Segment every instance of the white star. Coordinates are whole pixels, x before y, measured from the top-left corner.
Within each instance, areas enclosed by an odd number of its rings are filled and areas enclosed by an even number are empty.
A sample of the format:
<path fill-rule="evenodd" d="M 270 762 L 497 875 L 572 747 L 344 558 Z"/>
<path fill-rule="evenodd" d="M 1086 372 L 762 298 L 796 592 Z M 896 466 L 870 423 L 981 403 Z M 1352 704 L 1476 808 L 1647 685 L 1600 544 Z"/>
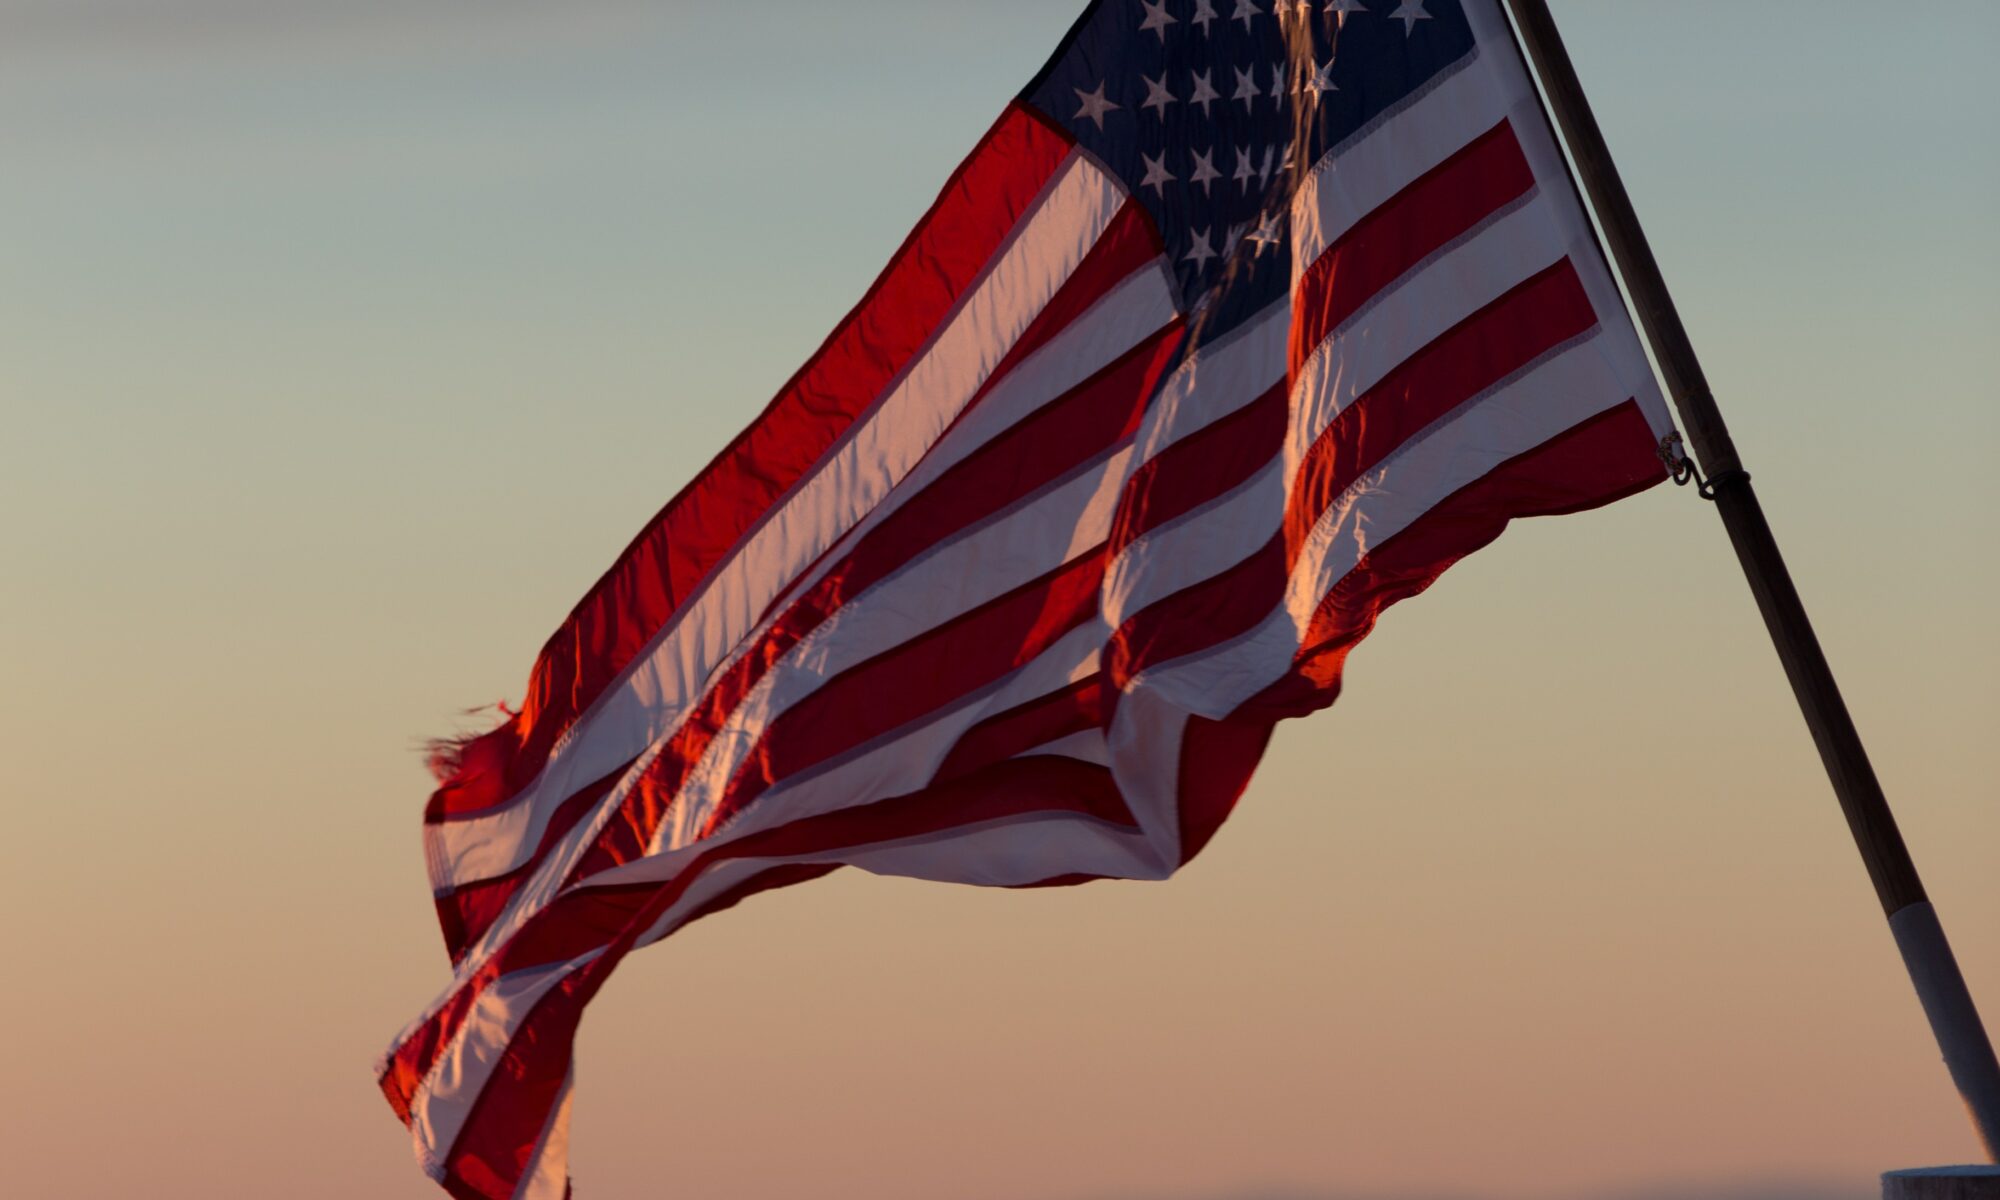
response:
<path fill-rule="evenodd" d="M 1236 69 L 1236 87 L 1229 98 L 1242 101 L 1247 113 L 1252 110 L 1255 98 L 1261 94 L 1254 81 L 1254 66 L 1250 69 Z"/>
<path fill-rule="evenodd" d="M 1338 24 L 1343 26 L 1347 17 L 1354 13 L 1367 11 L 1366 7 L 1358 0 L 1329 0 L 1324 8 L 1324 12 L 1336 16 Z"/>
<path fill-rule="evenodd" d="M 1193 152 L 1192 157 L 1195 167 L 1190 179 L 1191 183 L 1198 185 L 1202 188 L 1204 195 L 1208 194 L 1210 181 L 1220 177 L 1212 162 L 1213 151 L 1206 152 Z"/>
<path fill-rule="evenodd" d="M 1259 181 L 1267 186 L 1278 166 L 1278 147 L 1272 146 L 1266 148 L 1259 167 Z"/>
<path fill-rule="evenodd" d="M 1205 263 L 1216 256 L 1208 231 L 1204 229 L 1192 231 L 1190 250 L 1183 256 L 1182 262 L 1193 262 L 1197 271 L 1201 270 Z"/>
<path fill-rule="evenodd" d="M 1242 20 L 1246 33 L 1250 32 L 1252 19 L 1256 15 L 1260 15 L 1254 0 L 1236 0 L 1236 7 L 1231 19 Z"/>
<path fill-rule="evenodd" d="M 1211 71 L 1204 70 L 1200 72 L 1191 72 L 1193 91 L 1188 103 L 1201 105 L 1205 117 L 1209 112 L 1211 102 L 1219 97 L 1211 82 Z"/>
<path fill-rule="evenodd" d="M 1270 153 L 1264 156 L 1264 182 L 1270 182 L 1270 176 L 1281 176 L 1292 169 L 1292 144 L 1286 142 L 1283 154 L 1278 154 L 1278 148 L 1271 146 Z"/>
<path fill-rule="evenodd" d="M 1247 150 L 1239 148 L 1236 152 L 1236 165 L 1231 177 L 1236 182 L 1240 184 L 1246 193 L 1252 190 L 1252 183 L 1257 177 L 1258 171 L 1252 160 L 1251 153 Z"/>
<path fill-rule="evenodd" d="M 1166 25 L 1178 22 L 1166 10 L 1166 0 L 1140 0 L 1146 16 L 1139 27 L 1141 31 L 1148 30 L 1155 32 L 1161 44 L 1164 45 Z"/>
<path fill-rule="evenodd" d="M 1281 62 L 1273 65 L 1273 80 L 1269 94 L 1274 98 L 1274 104 L 1282 106 L 1282 98 L 1286 90 L 1287 67 Z"/>
<path fill-rule="evenodd" d="M 1248 235 L 1251 242 L 1256 243 L 1255 254 L 1260 255 L 1266 249 L 1280 244 L 1284 238 L 1279 214 L 1273 211 L 1266 214 L 1256 230 Z"/>
<path fill-rule="evenodd" d="M 1175 176 L 1165 168 L 1164 164 L 1165 150 L 1157 157 L 1141 153 L 1146 165 L 1146 173 L 1141 182 L 1142 187 L 1153 187 L 1159 197 L 1164 198 L 1164 185 L 1175 181 Z"/>
<path fill-rule="evenodd" d="M 1231 226 L 1225 236 L 1221 254 L 1225 257 L 1232 256 L 1243 239 L 1248 228 L 1247 222 Z"/>
<path fill-rule="evenodd" d="M 1177 101 L 1165 83 L 1165 71 L 1158 80 L 1141 75 L 1147 87 L 1148 94 L 1142 104 L 1142 108 L 1156 111 L 1155 115 L 1164 121 L 1164 110 L 1166 106 Z"/>
<path fill-rule="evenodd" d="M 1316 64 L 1313 76 L 1302 85 L 1303 89 L 1311 94 L 1316 101 L 1320 100 L 1324 93 L 1338 90 L 1332 79 L 1334 61 L 1330 60 L 1323 64 Z"/>
<path fill-rule="evenodd" d="M 1400 0 L 1397 10 L 1388 15 L 1388 19 L 1401 19 L 1405 24 L 1407 37 L 1413 30 L 1416 21 L 1431 19 L 1430 15 L 1423 8 L 1424 0 Z"/>
<path fill-rule="evenodd" d="M 1118 104 L 1107 99 L 1104 94 L 1105 84 L 1101 80 L 1096 89 L 1088 93 L 1080 88 L 1073 88 L 1081 103 L 1075 119 L 1089 118 L 1101 132 L 1104 127 L 1104 117 L 1108 112 L 1121 108 Z"/>
<path fill-rule="evenodd" d="M 1190 23 L 1202 28 L 1203 32 L 1207 34 L 1207 27 L 1217 16 L 1210 0 L 1196 0 L 1196 10 L 1190 19 Z"/>

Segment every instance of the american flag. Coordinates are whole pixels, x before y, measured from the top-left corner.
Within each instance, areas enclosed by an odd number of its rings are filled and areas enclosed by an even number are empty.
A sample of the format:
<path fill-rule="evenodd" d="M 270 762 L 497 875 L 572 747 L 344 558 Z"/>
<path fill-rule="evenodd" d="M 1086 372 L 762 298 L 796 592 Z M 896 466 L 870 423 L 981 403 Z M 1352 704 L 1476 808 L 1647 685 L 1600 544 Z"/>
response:
<path fill-rule="evenodd" d="M 1414 594 L 1516 517 L 1587 509 L 1659 482 L 1670 421 L 1497 0 L 1098 0 L 968 157 L 862 301 L 757 419 L 647 526 L 544 646 L 521 708 L 491 733 L 440 749 L 423 838 L 454 978 L 385 1054 L 379 1079 L 430 1174 L 457 1197 L 563 1197 L 572 1037 L 585 1005 L 624 955 L 753 893 L 848 867 L 1009 888 L 1170 875 L 1208 842 L 1244 787 L 1276 721 L 1332 702 L 1345 656 L 1390 602 Z"/>

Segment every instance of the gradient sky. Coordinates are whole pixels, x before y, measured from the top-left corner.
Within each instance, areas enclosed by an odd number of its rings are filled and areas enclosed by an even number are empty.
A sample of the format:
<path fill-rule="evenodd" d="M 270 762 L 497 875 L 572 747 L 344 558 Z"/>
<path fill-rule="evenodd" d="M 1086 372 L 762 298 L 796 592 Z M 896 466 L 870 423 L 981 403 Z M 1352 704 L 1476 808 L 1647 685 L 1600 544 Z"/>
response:
<path fill-rule="evenodd" d="M 447 977 L 418 852 L 422 738 L 482 720 L 460 710 L 518 696 L 537 645 L 635 530 L 766 399 L 857 297 L 962 155 L 1057 41 L 1080 0 L 529 4 L 523 0 L 0 0 L 0 730 L 7 746 L 0 874 L 9 983 L 0 993 L 0 1193 L 58 1197 L 432 1197 L 370 1078 L 371 1059 Z M 1332 712 L 1285 726 L 1232 823 L 1178 879 L 1017 894 L 842 875 L 760 899 L 632 959 L 583 1027 L 574 1165 L 581 1196 L 1206 1200 L 1249 1195 L 1594 1197 L 1790 1180 L 1860 1197 L 1877 1171 L 1977 1155 L 1718 523 L 1690 491 L 1662 488 L 1601 512 L 1524 524 L 1383 620 Z M 1991 742 L 2000 714 L 2000 493 L 1991 342 L 2000 321 L 2000 107 L 1990 87 L 2000 8 L 1986 3 L 1562 3 L 1555 12 L 1975 991 L 2000 1024 L 2000 807 Z"/>

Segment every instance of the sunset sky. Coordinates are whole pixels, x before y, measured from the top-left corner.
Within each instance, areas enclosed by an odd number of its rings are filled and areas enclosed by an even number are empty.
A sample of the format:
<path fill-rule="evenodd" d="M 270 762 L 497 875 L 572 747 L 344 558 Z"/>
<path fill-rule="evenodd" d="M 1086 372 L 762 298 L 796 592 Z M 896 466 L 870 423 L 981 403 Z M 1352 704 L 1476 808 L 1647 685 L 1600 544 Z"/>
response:
<path fill-rule="evenodd" d="M 0 884 L 9 966 L 0 999 L 0 1193 L 22 1197 L 435 1198 L 370 1076 L 373 1058 L 448 978 L 419 853 L 423 739 L 490 720 L 464 710 L 518 698 L 537 646 L 643 522 L 753 414 L 858 297 L 950 171 L 1057 42 L 1083 0 L 771 0 L 756 4 L 587 0 L 0 0 L 0 724 L 7 752 Z M 1979 1155 L 1714 511 L 1670 486 L 1601 511 L 1522 524 L 1391 615 L 1351 661 L 1338 706 L 1283 728 L 1234 819 L 1175 880 L 1010 893 L 841 874 L 759 899 L 634 957 L 594 1005 L 581 1037 L 573 1165 L 580 1197 L 1048 1200 L 1509 1200 L 1741 1195 L 1769 1183 L 1861 1198 L 1879 1171 Z M 2000 1026 L 2000 625 L 2000 419 L 1991 356 L 2000 317 L 2000 5 L 1558 0 L 1551 4 L 1989 1026 Z"/>

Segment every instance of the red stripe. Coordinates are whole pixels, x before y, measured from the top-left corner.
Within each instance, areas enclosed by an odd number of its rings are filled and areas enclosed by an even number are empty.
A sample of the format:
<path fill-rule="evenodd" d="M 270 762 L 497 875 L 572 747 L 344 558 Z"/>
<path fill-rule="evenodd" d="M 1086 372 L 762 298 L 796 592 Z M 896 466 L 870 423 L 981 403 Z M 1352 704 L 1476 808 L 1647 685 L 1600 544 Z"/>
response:
<path fill-rule="evenodd" d="M 1254 401 L 1171 444 L 1139 467 L 1125 487 L 1110 540 L 1110 554 L 1115 557 L 1146 532 L 1159 527 L 1230 491 L 1264 468 L 1282 449 L 1290 417 L 1289 385 L 1280 382 Z"/>
<path fill-rule="evenodd" d="M 1424 590 L 1457 560 L 1495 540 L 1512 518 L 1568 513 L 1601 506 L 1659 483 L 1665 477 L 1653 433 L 1636 401 L 1628 400 L 1509 460 L 1434 506 L 1404 530 L 1380 543 L 1321 600 L 1295 660 L 1294 673 L 1240 707 L 1237 715 L 1271 719 L 1304 714 L 1331 703 L 1337 695 L 1345 656 L 1371 629 L 1387 606 Z"/>
<path fill-rule="evenodd" d="M 1071 148 L 1067 138 L 1011 106 L 960 167 L 860 303 L 752 424 L 662 510 L 578 604 L 540 652 L 520 714 L 442 761 L 444 777 L 426 812 L 430 822 L 502 804 L 534 777 L 556 740 L 655 636 L 664 623 L 776 501 L 803 476 L 912 358 L 984 268 Z"/>
<path fill-rule="evenodd" d="M 1112 877 L 1086 873 L 1063 873 L 1049 878 L 1026 883 L 1006 885 L 1011 890 L 1024 890 L 1074 886 Z"/>
<path fill-rule="evenodd" d="M 1218 644 L 1249 631 L 1267 615 L 1282 596 L 1289 566 L 1281 536 L 1274 536 L 1235 565 L 1153 603 L 1127 619 L 1111 637 L 1105 656 L 1106 670 L 1120 692 L 1144 669 Z"/>
<path fill-rule="evenodd" d="M 459 887 L 435 897 L 434 904 L 453 964 L 459 962 L 470 945 L 484 934 L 526 880 L 538 868 L 545 854 L 587 815 L 633 764 L 629 761 L 569 796 L 554 810 L 530 857 L 520 866 L 504 874 Z"/>
<path fill-rule="evenodd" d="M 1047 344 L 1111 292 L 1157 261 L 1163 250 L 1157 231 L 1142 205 L 1128 200 L 1124 203 L 1077 266 L 996 367 L 958 418 L 961 422 L 1014 368 Z"/>
<path fill-rule="evenodd" d="M 1534 187 L 1534 176 L 1507 120 L 1500 123 L 1409 184 L 1351 227 L 1304 272 L 1297 289 L 1290 335 L 1289 371 L 1294 374 L 1323 340 L 1379 292 L 1428 257 Z"/>
<path fill-rule="evenodd" d="M 812 880 L 831 873 L 845 864 L 835 863 L 794 863 L 769 868 L 730 888 L 693 910 L 678 927 L 683 929 L 696 921 L 734 907 L 750 896 L 761 892 Z"/>
<path fill-rule="evenodd" d="M 1063 688 L 1016 706 L 976 724 L 961 735 L 934 775 L 934 782 L 944 782 L 1072 734 L 1102 727 L 1109 713 L 1102 674 L 1095 672 Z"/>
<path fill-rule="evenodd" d="M 1190 715 L 1183 729 L 1178 773 L 1177 806 L 1182 864 L 1189 862 L 1208 844 L 1247 786 L 1269 740 L 1273 723 L 1253 717 L 1233 717 L 1220 721 Z"/>

